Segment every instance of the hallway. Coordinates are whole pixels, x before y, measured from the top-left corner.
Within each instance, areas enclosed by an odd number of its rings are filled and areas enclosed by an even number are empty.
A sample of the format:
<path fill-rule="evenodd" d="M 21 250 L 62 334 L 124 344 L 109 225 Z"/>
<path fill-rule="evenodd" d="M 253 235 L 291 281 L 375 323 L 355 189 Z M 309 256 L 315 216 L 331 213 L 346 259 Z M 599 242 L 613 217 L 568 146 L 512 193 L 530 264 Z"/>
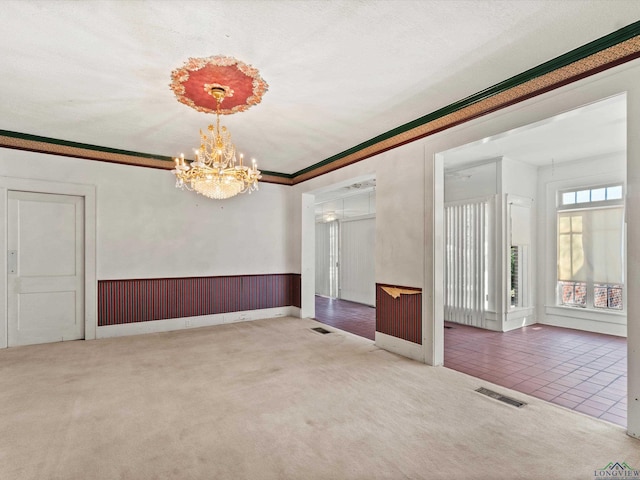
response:
<path fill-rule="evenodd" d="M 467 374 L 622 426 L 626 426 L 627 396 L 626 353 L 627 347 L 625 338 L 537 324 L 508 332 L 502 333 L 446 322 L 444 331 L 445 345 L 445 355 L 444 366 Z M 326 324 L 373 340 L 375 336 L 375 308 L 341 300 L 316 296 L 316 320 Z"/>
<path fill-rule="evenodd" d="M 316 295 L 315 300 L 316 320 L 320 322 L 371 340 L 375 340 L 376 309 L 369 306 L 339 299 L 329 298 Z"/>

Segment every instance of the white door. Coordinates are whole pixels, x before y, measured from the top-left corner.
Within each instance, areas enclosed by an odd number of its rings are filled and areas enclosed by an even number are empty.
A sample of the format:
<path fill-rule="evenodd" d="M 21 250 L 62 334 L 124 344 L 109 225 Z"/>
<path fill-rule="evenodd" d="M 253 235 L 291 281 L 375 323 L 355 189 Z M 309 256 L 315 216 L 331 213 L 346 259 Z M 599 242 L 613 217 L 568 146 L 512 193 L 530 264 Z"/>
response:
<path fill-rule="evenodd" d="M 342 221 L 340 228 L 341 239 L 340 248 L 340 298 L 369 305 L 375 306 L 375 218 Z"/>
<path fill-rule="evenodd" d="M 74 196 L 11 191 L 8 194 L 8 259 L 7 265 L 8 285 L 8 345 L 12 346 L 80 339 L 84 337 L 84 225 L 83 198 Z"/>

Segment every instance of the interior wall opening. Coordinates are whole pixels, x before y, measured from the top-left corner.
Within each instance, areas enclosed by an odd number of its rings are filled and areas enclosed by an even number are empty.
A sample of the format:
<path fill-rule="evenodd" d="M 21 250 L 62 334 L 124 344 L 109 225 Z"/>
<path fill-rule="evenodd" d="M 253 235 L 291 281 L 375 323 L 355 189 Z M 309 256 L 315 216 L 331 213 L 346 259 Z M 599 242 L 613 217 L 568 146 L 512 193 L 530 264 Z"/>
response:
<path fill-rule="evenodd" d="M 444 164 L 443 240 L 444 244 L 444 365 L 501 385 L 626 427 L 626 253 L 624 217 L 626 180 L 626 94 L 622 93 L 525 127 L 520 128 L 437 154 Z"/>
<path fill-rule="evenodd" d="M 316 320 L 370 339 L 375 340 L 375 178 L 369 177 L 316 192 L 314 209 L 315 221 L 315 316 Z"/>

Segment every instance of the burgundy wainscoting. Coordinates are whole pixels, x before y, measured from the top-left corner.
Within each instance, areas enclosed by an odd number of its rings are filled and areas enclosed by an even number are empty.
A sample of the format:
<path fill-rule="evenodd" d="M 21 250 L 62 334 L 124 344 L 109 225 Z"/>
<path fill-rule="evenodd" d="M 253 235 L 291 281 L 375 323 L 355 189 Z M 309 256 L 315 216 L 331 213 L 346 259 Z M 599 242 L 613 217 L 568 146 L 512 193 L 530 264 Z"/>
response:
<path fill-rule="evenodd" d="M 98 282 L 98 326 L 102 326 L 222 313 L 291 306 L 301 307 L 301 274 L 266 274 L 259 275 L 147 279 L 119 280 L 102 280 Z"/>
<path fill-rule="evenodd" d="M 376 284 L 376 331 L 398 338 L 422 345 L 422 290 L 418 288 L 381 284 Z M 383 287 L 403 290 L 408 293 L 401 293 L 399 297 L 395 298 L 385 291 Z"/>

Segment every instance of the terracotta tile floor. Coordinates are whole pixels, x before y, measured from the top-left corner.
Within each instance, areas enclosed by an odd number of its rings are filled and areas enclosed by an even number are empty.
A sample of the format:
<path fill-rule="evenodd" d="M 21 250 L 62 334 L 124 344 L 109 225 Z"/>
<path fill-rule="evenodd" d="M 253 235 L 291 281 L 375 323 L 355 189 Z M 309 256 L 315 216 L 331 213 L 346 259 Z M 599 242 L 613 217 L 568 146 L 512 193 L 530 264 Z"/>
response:
<path fill-rule="evenodd" d="M 563 406 L 626 427 L 627 386 L 626 365 L 626 339 L 618 337 L 542 325 L 535 325 L 504 333 L 488 331 L 458 324 L 446 322 L 445 335 L 445 367 L 453 369 Z M 364 305 L 341 300 L 316 297 L 316 320 L 335 327 L 373 340 L 375 333 L 375 309 Z"/>
<path fill-rule="evenodd" d="M 622 426 L 626 426 L 627 385 L 626 366 L 626 339 L 624 338 L 538 324 L 504 333 L 490 331 L 453 323 L 445 322 L 445 339 L 445 366 L 514 390 L 531 395 Z"/>

